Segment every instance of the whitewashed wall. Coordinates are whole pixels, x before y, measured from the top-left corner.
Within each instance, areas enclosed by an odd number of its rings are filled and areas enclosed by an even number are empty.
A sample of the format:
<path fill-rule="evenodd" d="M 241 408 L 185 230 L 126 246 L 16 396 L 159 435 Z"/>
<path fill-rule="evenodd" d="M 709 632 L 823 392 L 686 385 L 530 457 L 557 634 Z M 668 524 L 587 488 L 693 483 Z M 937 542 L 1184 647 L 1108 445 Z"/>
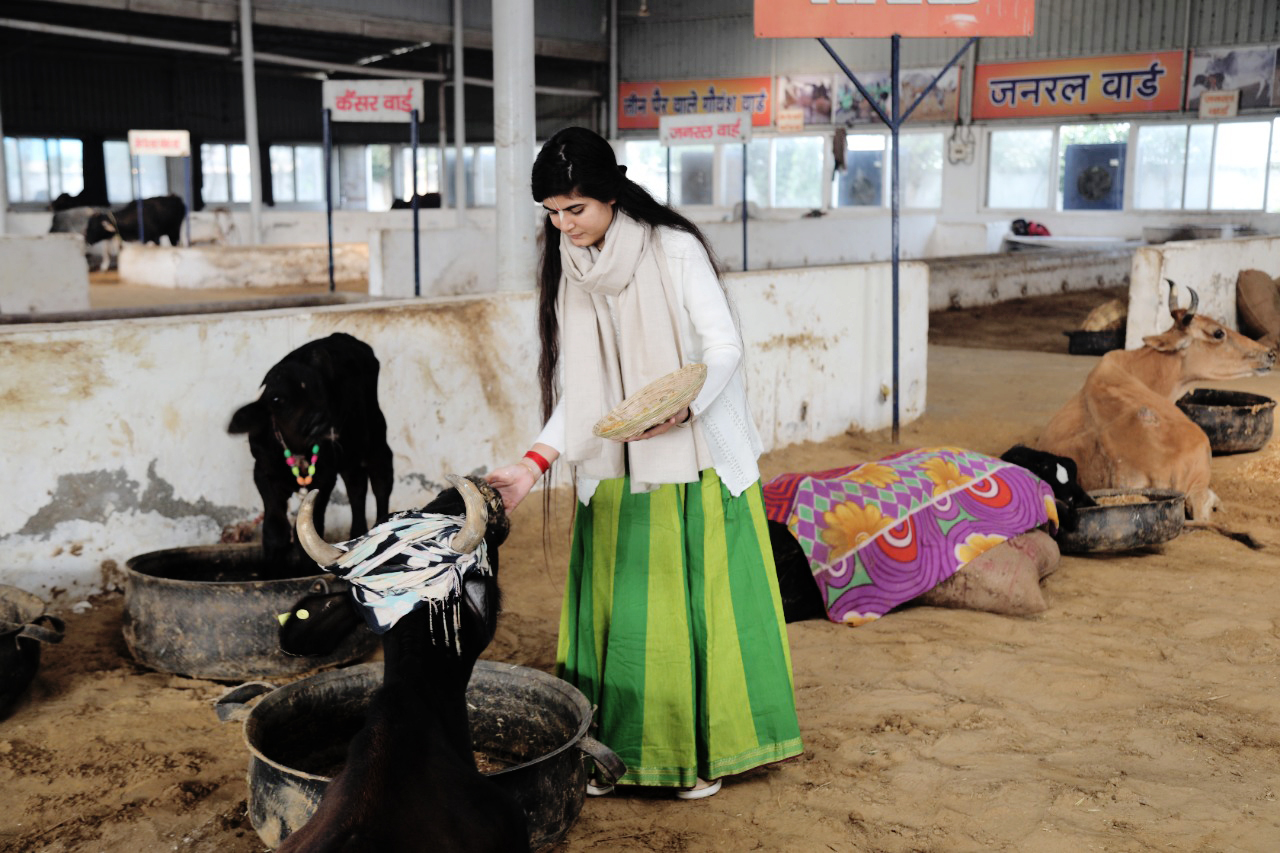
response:
<path fill-rule="evenodd" d="M 1131 349 L 1141 347 L 1143 336 L 1157 334 L 1171 327 L 1172 321 L 1168 308 L 1169 289 L 1165 278 L 1178 284 L 1178 304 L 1185 308 L 1189 303 L 1188 287 L 1195 290 L 1199 299 L 1198 311 L 1219 321 L 1230 328 L 1237 329 L 1236 282 L 1240 270 L 1255 268 L 1275 276 L 1280 275 L 1280 236 L 1218 240 L 1184 241 L 1140 248 L 1135 252 L 1132 265 L 1125 347 Z"/>
<path fill-rule="evenodd" d="M 0 490 L 0 583 L 14 584 L 50 598 L 63 593 L 74 601 L 113 583 L 113 570 L 132 556 L 163 548 L 215 543 L 223 526 L 255 517 L 261 510 L 246 439 L 224 432 L 233 410 L 256 397 L 261 377 L 278 359 L 304 342 L 343 330 L 372 344 L 382 364 L 379 388 L 395 459 L 394 510 L 420 505 L 441 487 L 446 472 L 483 472 L 519 457 L 538 430 L 534 294 L 524 292 L 315 308 L 0 327 L 4 367 L 0 374 L 0 431 L 5 489 Z M 736 274 L 727 280 L 748 345 L 747 370 L 753 409 L 767 446 L 827 438 L 852 427 L 877 430 L 892 423 L 892 412 L 882 388 L 890 384 L 890 268 L 880 265 Z M 925 411 L 927 271 L 914 263 L 903 267 L 900 298 L 902 423 Z M 340 490 L 330 508 L 329 528 L 341 535 L 351 519 Z"/>
<path fill-rule="evenodd" d="M 78 235 L 61 233 L 29 236 L 0 236 L 0 313 L 22 314 L 85 310 L 89 308 L 89 285 L 83 241 Z"/>

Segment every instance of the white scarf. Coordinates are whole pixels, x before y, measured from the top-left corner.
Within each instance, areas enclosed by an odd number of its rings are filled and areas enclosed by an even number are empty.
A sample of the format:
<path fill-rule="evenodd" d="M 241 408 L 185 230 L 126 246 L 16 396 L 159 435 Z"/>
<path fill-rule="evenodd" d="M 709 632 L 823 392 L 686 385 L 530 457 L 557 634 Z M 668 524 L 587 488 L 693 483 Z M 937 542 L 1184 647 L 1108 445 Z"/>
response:
<path fill-rule="evenodd" d="M 681 309 L 658 236 L 650 228 L 616 209 L 599 256 L 561 236 L 560 245 L 562 272 L 559 295 L 559 313 L 566 413 L 566 459 L 593 480 L 616 479 L 627 473 L 623 450 L 629 454 L 632 493 L 650 491 L 660 484 L 696 482 L 701 469 L 712 466 L 710 458 L 701 458 L 692 429 L 673 429 L 660 436 L 627 444 L 597 437 L 591 432 L 595 423 L 621 401 L 653 381 L 683 366 L 678 319 Z M 607 297 L 616 297 L 619 327 L 616 335 Z"/>

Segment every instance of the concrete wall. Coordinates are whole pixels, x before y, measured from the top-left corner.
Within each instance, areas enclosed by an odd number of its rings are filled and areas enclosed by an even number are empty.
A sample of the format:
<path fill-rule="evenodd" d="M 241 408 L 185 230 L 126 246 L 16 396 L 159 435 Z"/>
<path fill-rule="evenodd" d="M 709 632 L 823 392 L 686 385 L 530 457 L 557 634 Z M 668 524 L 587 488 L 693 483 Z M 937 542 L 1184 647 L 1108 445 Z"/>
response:
<path fill-rule="evenodd" d="M 85 310 L 89 308 L 89 287 L 83 240 L 78 235 L 59 233 L 34 236 L 0 236 L 0 313 L 23 314 Z"/>
<path fill-rule="evenodd" d="M 1178 285 L 1178 304 L 1183 307 L 1189 304 L 1188 286 L 1195 290 L 1199 298 L 1198 311 L 1217 320 L 1232 329 L 1237 329 L 1236 282 L 1240 270 L 1254 268 L 1280 276 L 1280 237 L 1255 237 L 1218 240 L 1186 241 L 1139 248 L 1133 256 L 1125 346 L 1127 350 L 1141 347 L 1144 336 L 1160 333 L 1173 325 L 1168 308 L 1169 288 L 1164 279 L 1171 280 Z"/>
<path fill-rule="evenodd" d="M 178 248 L 126 243 L 122 249 L 118 264 L 120 281 L 128 284 L 180 289 L 255 287 L 260 288 L 328 284 L 329 249 L 326 244 L 257 246 L 205 245 Z M 336 283 L 365 282 L 369 269 L 368 244 L 362 243 L 336 243 L 333 248 L 334 278 Z"/>
<path fill-rule="evenodd" d="M 1129 282 L 1134 248 L 1121 249 L 1031 250 L 986 255 L 928 259 L 930 283 L 929 311 L 981 306 L 1018 298 L 1125 285 Z"/>
<path fill-rule="evenodd" d="M 254 518 L 261 510 L 246 439 L 224 433 L 233 411 L 256 397 L 262 376 L 275 361 L 306 341 L 343 330 L 371 343 L 382 363 L 379 391 L 395 456 L 394 510 L 420 505 L 443 485 L 445 472 L 483 472 L 518 457 L 538 431 L 534 294 L 525 291 L 464 298 L 398 301 L 309 308 L 0 327 L 6 369 L 0 372 L 0 427 L 6 488 L 0 491 L 0 583 L 14 584 L 49 598 L 64 593 L 74 601 L 113 583 L 113 570 L 132 556 L 159 549 L 217 542 L 223 526 Z M 768 446 L 829 437 L 850 428 L 877 429 L 891 424 L 890 269 L 882 265 L 736 274 L 727 280 L 748 348 L 746 366 L 753 411 Z M 901 273 L 901 422 L 909 422 L 924 412 L 926 387 L 927 287 L 925 267 L 909 263 Z M 340 485 L 328 517 L 329 529 L 341 536 L 351 517 Z"/>

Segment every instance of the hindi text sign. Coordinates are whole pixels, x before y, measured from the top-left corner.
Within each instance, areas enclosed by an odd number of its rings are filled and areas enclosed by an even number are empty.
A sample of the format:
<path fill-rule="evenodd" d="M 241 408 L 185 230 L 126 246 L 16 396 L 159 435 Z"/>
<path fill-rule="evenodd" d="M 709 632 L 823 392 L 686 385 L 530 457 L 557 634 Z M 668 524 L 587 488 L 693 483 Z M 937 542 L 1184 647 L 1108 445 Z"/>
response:
<path fill-rule="evenodd" d="M 1205 91 L 1200 95 L 1198 117 L 1203 119 L 1208 118 L 1229 118 L 1237 115 L 1240 96 L 1240 90 L 1230 90 L 1226 91 Z"/>
<path fill-rule="evenodd" d="M 1183 76 L 1181 51 L 1165 51 L 1154 53 L 1029 62 L 981 64 L 976 67 L 973 103 L 973 118 L 978 119 L 1175 111 L 1180 108 Z"/>
<path fill-rule="evenodd" d="M 1033 31 L 1035 0 L 754 0 L 754 24 L 756 37 L 781 38 L 863 38 L 892 36 L 919 37 L 1030 36 Z"/>
<path fill-rule="evenodd" d="M 128 130 L 127 137 L 130 156 L 145 156 L 184 157 L 190 156 L 190 133 L 186 130 Z"/>
<path fill-rule="evenodd" d="M 748 114 L 752 125 L 765 127 L 772 123 L 772 79 L 768 77 L 626 83 L 618 84 L 618 128 L 623 129 L 643 129 L 658 128 L 662 116 Z"/>
<path fill-rule="evenodd" d="M 664 146 L 719 143 L 747 143 L 751 136 L 751 117 L 744 113 L 730 114 L 679 116 L 664 116 L 659 119 L 659 141 Z"/>
<path fill-rule="evenodd" d="M 417 110 L 420 122 L 425 114 L 425 102 L 422 80 L 329 80 L 322 83 L 323 108 L 330 110 L 331 120 L 354 122 L 411 122 L 412 110 Z"/>

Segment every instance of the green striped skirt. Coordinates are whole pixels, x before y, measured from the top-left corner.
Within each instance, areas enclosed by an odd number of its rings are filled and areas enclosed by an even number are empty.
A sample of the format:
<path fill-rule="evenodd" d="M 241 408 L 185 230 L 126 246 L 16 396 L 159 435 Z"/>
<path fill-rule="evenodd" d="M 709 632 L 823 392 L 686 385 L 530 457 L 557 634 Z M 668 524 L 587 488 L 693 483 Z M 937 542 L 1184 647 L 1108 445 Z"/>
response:
<path fill-rule="evenodd" d="M 710 468 L 694 483 L 662 486 L 652 493 L 630 494 L 628 477 L 601 482 L 587 506 L 578 505 L 557 653 L 558 675 L 578 687 L 597 708 L 598 737 L 628 765 L 620 784 L 685 787 L 799 754 L 803 750 L 796 713 L 789 649 L 759 482 L 734 498 Z"/>

